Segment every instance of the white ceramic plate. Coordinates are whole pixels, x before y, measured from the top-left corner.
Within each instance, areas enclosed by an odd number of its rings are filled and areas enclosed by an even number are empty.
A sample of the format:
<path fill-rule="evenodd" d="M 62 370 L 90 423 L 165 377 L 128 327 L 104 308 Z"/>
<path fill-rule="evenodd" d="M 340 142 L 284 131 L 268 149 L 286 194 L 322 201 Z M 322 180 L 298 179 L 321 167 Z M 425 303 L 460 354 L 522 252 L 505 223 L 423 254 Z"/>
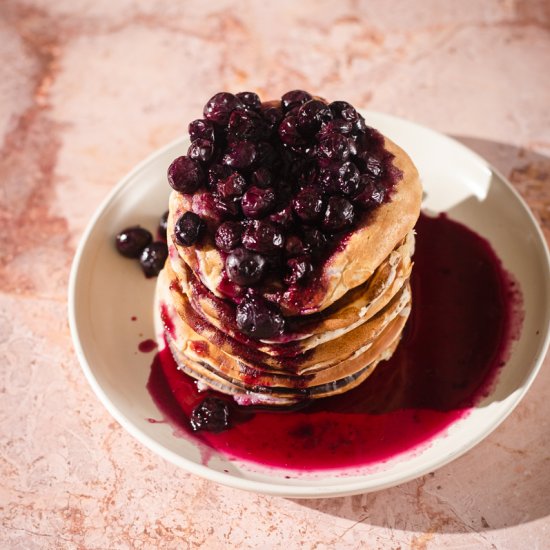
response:
<path fill-rule="evenodd" d="M 171 161 L 187 150 L 187 141 L 181 139 L 161 149 L 139 165 L 118 184 L 96 213 L 84 234 L 74 260 L 69 287 L 69 318 L 76 351 L 86 377 L 99 398 L 115 419 L 137 439 L 167 460 L 205 478 L 234 487 L 269 494 L 297 497 L 317 497 L 347 495 L 386 488 L 430 472 L 456 458 L 478 443 L 499 425 L 519 402 L 536 376 L 549 343 L 550 311 L 550 275 L 548 251 L 543 237 L 527 207 L 505 179 L 481 158 L 456 141 L 421 126 L 384 114 L 366 113 L 367 122 L 395 141 L 410 154 L 419 170 L 426 194 L 424 209 L 437 212 L 445 211 L 489 240 L 506 267 L 518 280 L 523 291 L 525 314 L 522 334 L 492 393 L 469 414 L 427 445 L 391 460 L 378 467 L 310 474 L 299 474 L 228 459 L 212 450 L 205 465 L 203 459 L 205 449 L 193 438 L 176 437 L 170 425 L 148 422 L 148 418 L 159 418 L 160 414 L 146 389 L 153 354 L 137 353 L 137 345 L 142 339 L 154 337 L 153 300 L 155 281 L 144 279 L 137 262 L 122 259 L 113 248 L 113 236 L 124 227 L 138 223 L 154 231 L 161 213 L 166 210 L 169 187 L 166 182 L 166 170 Z"/>

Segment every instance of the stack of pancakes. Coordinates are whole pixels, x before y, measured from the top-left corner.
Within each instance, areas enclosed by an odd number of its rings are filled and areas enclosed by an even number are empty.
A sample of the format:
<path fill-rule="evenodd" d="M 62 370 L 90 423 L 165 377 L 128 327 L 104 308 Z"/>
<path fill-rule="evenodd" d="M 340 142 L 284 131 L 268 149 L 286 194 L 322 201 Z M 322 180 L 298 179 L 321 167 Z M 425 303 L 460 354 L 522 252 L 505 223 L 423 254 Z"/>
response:
<path fill-rule="evenodd" d="M 180 369 L 197 380 L 202 388 L 211 388 L 232 396 L 241 404 L 291 405 L 300 401 L 342 393 L 358 385 L 368 377 L 379 362 L 389 358 L 397 347 L 411 308 L 410 278 L 414 248 L 413 228 L 420 213 L 421 189 L 417 171 L 405 152 L 385 137 L 385 149 L 394 155 L 393 164 L 404 175 L 396 184 L 389 201 L 382 204 L 346 238 L 319 270 L 306 289 L 298 295 L 280 296 L 279 307 L 286 319 L 286 328 L 283 334 L 270 340 L 254 340 L 240 331 L 235 320 L 236 301 L 223 291 L 224 257 L 211 241 L 198 246 L 181 247 L 174 238 L 174 225 L 181 215 L 191 209 L 192 197 L 173 191 L 170 198 L 167 236 L 170 255 L 157 283 L 156 307 L 158 326 Z"/>

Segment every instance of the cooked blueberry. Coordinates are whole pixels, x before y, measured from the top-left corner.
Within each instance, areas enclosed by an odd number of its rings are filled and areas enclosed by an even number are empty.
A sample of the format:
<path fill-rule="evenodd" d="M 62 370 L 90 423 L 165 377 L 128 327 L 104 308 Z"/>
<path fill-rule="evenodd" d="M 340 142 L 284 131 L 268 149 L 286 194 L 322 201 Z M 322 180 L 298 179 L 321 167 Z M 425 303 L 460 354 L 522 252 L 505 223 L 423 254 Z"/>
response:
<path fill-rule="evenodd" d="M 335 118 L 341 118 L 347 121 L 353 122 L 357 119 L 358 115 L 357 111 L 352 105 L 345 101 L 335 101 L 331 103 L 330 102 L 329 107 L 333 114 Z"/>
<path fill-rule="evenodd" d="M 217 228 L 215 236 L 215 243 L 217 248 L 225 252 L 229 252 L 238 247 L 241 243 L 242 227 L 239 222 L 229 221 L 223 223 Z"/>
<path fill-rule="evenodd" d="M 205 173 L 198 162 L 186 156 L 180 156 L 172 162 L 168 169 L 168 181 L 172 188 L 181 193 L 189 194 L 193 193 L 206 182 Z"/>
<path fill-rule="evenodd" d="M 314 256 L 318 256 L 322 254 L 327 244 L 327 240 L 324 234 L 319 230 L 315 228 L 308 228 L 303 231 L 303 241 L 305 252 Z"/>
<path fill-rule="evenodd" d="M 312 97 L 309 93 L 302 90 L 294 90 L 286 93 L 282 96 L 281 101 L 282 107 L 285 112 L 287 112 L 294 108 L 299 106 L 312 99 Z"/>
<path fill-rule="evenodd" d="M 352 196 L 357 194 L 361 187 L 361 176 L 358 168 L 352 161 L 346 161 L 338 168 L 338 189 L 343 195 Z"/>
<path fill-rule="evenodd" d="M 368 174 L 361 175 L 361 184 L 363 188 L 359 194 L 355 197 L 354 201 L 363 207 L 369 209 L 377 206 L 384 202 L 386 191 L 384 185 L 375 178 Z"/>
<path fill-rule="evenodd" d="M 159 221 L 158 229 L 157 231 L 160 238 L 160 240 L 166 240 L 167 236 L 167 225 L 169 212 L 167 210 L 161 217 Z"/>
<path fill-rule="evenodd" d="M 337 133 L 333 133 L 323 138 L 320 142 L 318 150 L 318 153 L 321 158 L 325 158 L 331 161 L 343 161 L 347 160 L 350 154 L 350 141 L 347 137 Z"/>
<path fill-rule="evenodd" d="M 240 197 L 228 197 L 224 198 L 217 193 L 213 193 L 214 204 L 216 209 L 222 218 L 221 219 L 242 217 L 242 211 L 240 205 Z"/>
<path fill-rule="evenodd" d="M 225 92 L 221 92 L 214 95 L 205 105 L 203 113 L 206 119 L 216 124 L 224 126 L 228 123 L 232 111 L 240 106 L 241 104 L 240 100 L 233 94 Z"/>
<path fill-rule="evenodd" d="M 246 181 L 243 176 L 238 173 L 239 172 L 234 172 L 228 177 L 222 181 L 218 181 L 217 186 L 218 193 L 224 198 L 235 197 L 241 196 L 244 192 L 247 185 Z"/>
<path fill-rule="evenodd" d="M 116 247 L 119 253 L 124 256 L 130 258 L 138 258 L 145 247 L 152 242 L 152 234 L 147 230 L 139 226 L 134 226 L 125 229 L 117 234 L 115 241 Z"/>
<path fill-rule="evenodd" d="M 339 118 L 331 120 L 323 124 L 321 128 L 317 134 L 318 139 L 322 139 L 327 136 L 334 133 L 338 133 L 343 135 L 347 135 L 351 134 L 353 126 L 351 122 Z"/>
<path fill-rule="evenodd" d="M 252 185 L 261 188 L 267 188 L 271 186 L 272 180 L 272 174 L 268 169 L 264 167 L 260 167 L 252 173 L 251 178 Z"/>
<path fill-rule="evenodd" d="M 278 336 L 283 333 L 285 325 L 285 319 L 275 305 L 262 298 L 255 296 L 249 296 L 242 301 L 236 308 L 236 320 L 238 328 L 244 333 L 253 338 L 258 339 L 266 339 Z"/>
<path fill-rule="evenodd" d="M 245 107 L 256 110 L 260 108 L 261 104 L 261 100 L 257 94 L 253 92 L 246 91 L 242 92 L 236 94 L 236 96 L 241 102 Z"/>
<path fill-rule="evenodd" d="M 225 262 L 225 267 L 227 275 L 231 281 L 239 285 L 244 286 L 254 285 L 260 281 L 265 274 L 266 268 L 266 261 L 264 257 L 257 253 L 252 252 L 243 248 L 237 248 L 228 255 Z"/>
<path fill-rule="evenodd" d="M 313 267 L 309 257 L 305 256 L 300 256 L 302 257 L 290 258 L 287 262 L 287 272 L 284 277 L 284 282 L 288 285 L 294 285 L 300 281 L 304 281 L 313 270 Z"/>
<path fill-rule="evenodd" d="M 299 237 L 295 235 L 291 235 L 286 238 L 285 245 L 285 252 L 287 257 L 290 258 L 298 256 L 302 256 L 305 254 L 306 250 L 302 241 Z"/>
<path fill-rule="evenodd" d="M 193 431 L 200 431 L 202 430 L 217 433 L 230 428 L 230 411 L 228 403 L 221 399 L 210 396 L 204 399 L 198 406 L 193 409 L 190 418 L 190 424 Z"/>
<path fill-rule="evenodd" d="M 193 194 L 192 203 L 192 211 L 203 219 L 216 223 L 220 223 L 225 218 L 225 212 L 221 211 L 218 203 L 217 196 L 209 192 L 202 192 Z"/>
<path fill-rule="evenodd" d="M 198 139 L 205 139 L 213 142 L 215 137 L 215 133 L 213 124 L 210 121 L 202 119 L 198 119 L 193 121 L 189 124 L 188 129 L 191 141 Z"/>
<path fill-rule="evenodd" d="M 268 127 L 263 118 L 255 112 L 242 109 L 236 109 L 230 115 L 227 132 L 229 141 L 258 140 L 268 138 L 270 132 Z"/>
<path fill-rule="evenodd" d="M 261 109 L 262 115 L 268 126 L 271 131 L 278 127 L 284 115 L 282 109 L 277 105 L 267 103 L 262 105 Z"/>
<path fill-rule="evenodd" d="M 271 222 L 262 220 L 255 220 L 251 223 L 249 223 L 242 236 L 242 243 L 247 249 L 265 254 L 269 254 L 281 250 L 284 246 L 284 235 L 280 228 L 275 224 Z"/>
<path fill-rule="evenodd" d="M 162 269 L 168 256 L 168 249 L 166 243 L 159 241 L 157 241 L 150 244 L 143 249 L 140 256 L 140 264 L 146 277 L 149 278 L 157 276 Z"/>
<path fill-rule="evenodd" d="M 298 111 L 297 120 L 298 128 L 303 135 L 313 135 L 318 131 L 322 123 L 330 120 L 333 116 L 331 111 L 325 103 L 317 99 L 313 99 L 301 105 Z"/>
<path fill-rule="evenodd" d="M 248 167 L 253 164 L 256 158 L 256 149 L 254 143 L 247 141 L 237 141 L 239 142 L 232 143 L 229 149 L 223 157 L 222 163 L 234 169 L 243 169 Z"/>
<path fill-rule="evenodd" d="M 279 136 L 282 142 L 296 150 L 306 145 L 306 141 L 299 131 L 298 126 L 297 119 L 295 116 L 289 115 L 284 118 L 281 122 L 278 129 Z"/>
<path fill-rule="evenodd" d="M 269 220 L 285 228 L 290 226 L 293 222 L 292 207 L 289 205 L 274 213 L 269 216 Z"/>
<path fill-rule="evenodd" d="M 278 153 L 270 143 L 265 141 L 261 141 L 256 144 L 256 162 L 259 166 L 270 169 L 279 162 L 279 158 Z"/>
<path fill-rule="evenodd" d="M 214 164 L 209 167 L 208 172 L 208 180 L 210 188 L 215 189 L 217 188 L 217 184 L 218 182 L 227 178 L 233 173 L 232 169 L 228 166 L 220 164 Z"/>
<path fill-rule="evenodd" d="M 202 162 L 208 162 L 211 158 L 214 152 L 214 145 L 212 141 L 201 138 L 196 138 L 191 144 L 188 150 L 187 154 L 189 158 Z"/>
<path fill-rule="evenodd" d="M 381 177 L 383 170 L 383 162 L 378 158 L 374 156 L 369 156 L 366 160 L 366 170 L 371 174 L 376 177 Z"/>
<path fill-rule="evenodd" d="M 329 199 L 323 222 L 323 227 L 329 231 L 333 232 L 342 230 L 350 227 L 354 223 L 355 217 L 355 211 L 353 206 L 347 199 L 340 197 L 334 196 Z"/>
<path fill-rule="evenodd" d="M 322 197 L 319 191 L 312 187 L 304 187 L 293 200 L 292 203 L 294 211 L 300 219 L 306 222 L 313 222 L 319 219 L 323 210 L 323 202 Z"/>
<path fill-rule="evenodd" d="M 196 214 L 192 212 L 185 212 L 178 220 L 175 225 L 174 230 L 175 239 L 177 243 L 185 247 L 192 246 L 197 242 L 205 228 L 205 222 Z"/>
<path fill-rule="evenodd" d="M 256 219 L 260 218 L 270 213 L 276 205 L 276 196 L 274 190 L 271 188 L 263 189 L 252 185 L 244 194 L 241 201 L 242 210 L 245 216 L 249 218 Z"/>

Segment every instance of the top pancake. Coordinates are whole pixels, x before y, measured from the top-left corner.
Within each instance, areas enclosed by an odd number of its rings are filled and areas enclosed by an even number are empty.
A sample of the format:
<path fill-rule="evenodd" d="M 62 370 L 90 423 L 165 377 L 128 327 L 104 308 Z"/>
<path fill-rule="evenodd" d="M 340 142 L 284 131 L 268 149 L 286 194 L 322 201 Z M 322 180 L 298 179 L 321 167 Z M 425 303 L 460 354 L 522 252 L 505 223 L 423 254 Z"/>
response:
<path fill-rule="evenodd" d="M 339 247 L 319 269 L 318 274 L 312 284 L 308 285 L 308 292 L 285 292 L 280 299 L 279 305 L 284 316 L 311 314 L 327 308 L 351 289 L 363 284 L 383 261 L 414 227 L 419 215 L 422 195 L 422 191 L 417 170 L 408 155 L 396 144 L 384 136 L 384 148 L 394 156 L 393 165 L 404 174 L 392 191 L 390 200 L 377 207 L 347 238 L 344 245 Z M 198 246 L 182 247 L 173 238 L 174 224 L 184 212 L 192 210 L 192 196 L 172 191 L 169 202 L 168 236 L 175 244 L 179 256 L 210 291 L 219 297 L 228 298 L 220 289 L 224 267 L 224 258 L 215 246 L 212 239 L 206 239 Z"/>

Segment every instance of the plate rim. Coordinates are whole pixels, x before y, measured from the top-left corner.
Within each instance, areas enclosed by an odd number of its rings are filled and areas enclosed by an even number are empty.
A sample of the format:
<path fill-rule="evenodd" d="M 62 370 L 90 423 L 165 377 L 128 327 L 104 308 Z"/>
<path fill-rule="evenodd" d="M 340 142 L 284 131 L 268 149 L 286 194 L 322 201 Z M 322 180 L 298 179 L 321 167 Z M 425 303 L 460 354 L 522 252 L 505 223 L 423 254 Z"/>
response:
<path fill-rule="evenodd" d="M 369 477 L 365 475 L 363 483 L 358 482 L 356 476 L 347 483 L 344 476 L 338 485 L 323 485 L 322 480 L 316 485 L 297 485 L 274 483 L 240 477 L 233 474 L 214 470 L 207 465 L 193 461 L 164 446 L 139 428 L 114 404 L 93 373 L 81 341 L 77 318 L 76 304 L 78 300 L 76 293 L 82 260 L 90 237 L 98 222 L 118 195 L 122 193 L 140 171 L 163 154 L 188 140 L 182 135 L 154 151 L 124 175 L 101 202 L 87 224 L 79 240 L 71 266 L 68 287 L 68 320 L 74 348 L 80 365 L 89 384 L 100 401 L 110 414 L 129 434 L 156 454 L 188 472 L 229 487 L 258 493 L 291 498 L 322 498 L 344 496 L 380 490 L 410 481 L 442 467 L 466 453 L 491 434 L 515 409 L 524 397 L 540 371 L 550 345 L 550 322 L 547 323 L 545 338 L 528 376 L 513 398 L 511 406 L 475 438 L 471 439 L 458 450 L 407 475 L 399 475 L 397 471 L 383 482 L 368 483 Z M 369 124 L 369 119 L 385 120 L 395 124 L 407 124 L 414 130 L 420 130 L 459 148 L 493 173 L 507 190 L 512 192 L 517 204 L 526 213 L 544 256 L 547 278 L 550 271 L 550 252 L 542 230 L 527 203 L 509 181 L 489 162 L 480 155 L 453 137 L 447 135 L 407 119 L 377 111 L 360 110 Z"/>

